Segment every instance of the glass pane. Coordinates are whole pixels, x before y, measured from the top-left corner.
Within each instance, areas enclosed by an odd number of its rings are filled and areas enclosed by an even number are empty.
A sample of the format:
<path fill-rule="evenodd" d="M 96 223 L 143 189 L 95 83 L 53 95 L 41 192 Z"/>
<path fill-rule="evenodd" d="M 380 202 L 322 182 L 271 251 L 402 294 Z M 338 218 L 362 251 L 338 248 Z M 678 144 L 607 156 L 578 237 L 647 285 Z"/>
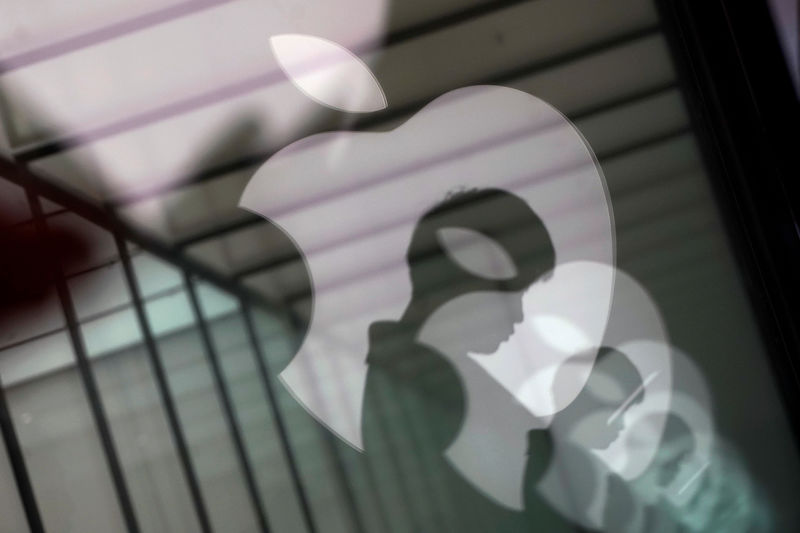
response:
<path fill-rule="evenodd" d="M 0 518 L 0 532 L 4 533 L 25 532 L 29 531 L 27 521 L 15 480 L 9 458 L 6 452 L 5 442 L 0 441 Z"/>
<path fill-rule="evenodd" d="M 278 531 L 302 531 L 304 527 L 297 496 L 269 406 L 263 382 L 256 365 L 256 356 L 247 334 L 241 312 L 235 300 L 205 284 L 197 284 L 197 290 L 204 316 L 216 352 L 219 358 L 227 385 L 259 488 L 259 492 L 271 527 Z"/>
<path fill-rule="evenodd" d="M 196 531 L 199 527 L 184 475 L 176 453 L 174 443 L 152 372 L 152 367 L 143 343 L 143 335 L 129 293 L 121 263 L 116 262 L 81 273 L 69 279 L 70 290 L 78 317 L 81 321 L 80 329 L 87 354 L 92 360 L 92 369 L 111 429 L 141 530 L 153 532 L 168 531 Z"/>
<path fill-rule="evenodd" d="M 376 499 L 385 497 L 383 492 L 375 492 L 377 487 L 369 484 L 363 470 L 359 470 L 357 453 L 353 463 L 354 451 L 327 434 L 319 424 L 295 399 L 276 377 L 279 370 L 286 366 L 294 353 L 297 338 L 286 322 L 260 310 L 253 312 L 254 326 L 262 354 L 272 374 L 273 385 L 280 409 L 287 427 L 289 440 L 319 529 L 325 532 L 340 532 L 353 531 L 355 520 L 360 520 L 372 531 L 382 527 L 381 508 Z M 348 491 L 353 492 L 356 499 L 356 509 L 348 500 Z"/>
<path fill-rule="evenodd" d="M 0 360 L 4 361 L 2 378 L 6 386 L 6 396 L 16 427 L 45 527 L 49 530 L 125 532 L 125 528 L 102 449 L 88 405 L 82 382 L 74 365 L 74 354 L 66 336 L 63 332 L 0 352 Z"/>
<path fill-rule="evenodd" d="M 255 518 L 246 489 L 242 474 L 225 421 L 218 394 L 213 381 L 203 346 L 186 292 L 182 290 L 173 295 L 147 302 L 146 309 L 149 322 L 157 337 L 157 347 L 163 359 L 168 379 L 183 426 L 209 514 L 215 530 L 245 533 L 256 529 Z"/>
<path fill-rule="evenodd" d="M 63 261 L 81 332 L 143 531 L 196 531 L 198 524 L 130 295 L 112 234 L 69 210 L 71 198 L 110 210 L 167 255 L 129 245 L 144 305 L 216 532 L 253 531 L 258 523 L 209 357 L 217 357 L 264 507 L 275 530 L 304 531 L 302 511 L 271 407 L 282 413 L 299 476 L 320 533 L 380 532 L 619 531 L 759 532 L 799 530 L 800 454 L 769 362 L 773 358 L 753 302 L 760 286 L 744 278 L 715 196 L 684 86 L 672 57 L 672 24 L 660 19 L 670 1 L 636 0 L 437 1 L 355 0 L 285 7 L 281 1 L 225 2 L 206 10 L 188 5 L 156 12 L 118 0 L 101 9 L 84 7 L 60 24 L 26 7 L 0 38 L 19 53 L 0 66 L 0 145 L 66 195 L 42 203 L 50 229 L 86 244 Z M 119 511 L 56 294 L 0 310 L 0 369 L 48 529 L 103 533 L 121 528 Z M 342 115 L 307 97 L 289 81 L 264 43 L 288 27 L 350 47 L 372 70 L 390 105 L 386 113 Z M 18 245 L 5 234 L 33 232 L 23 189 L 0 178 L 0 267 L 17 264 Z M 253 310 L 259 351 L 251 347 L 240 298 L 197 281 L 203 320 L 198 322 L 183 280 L 198 269 L 274 305 Z M 255 352 L 263 356 L 278 406 L 270 406 Z M 469 231 L 487 237 L 499 254 L 466 242 Z M 496 204 L 475 198 L 490 191 L 506 199 Z M 772 1 L 777 27 L 787 27 Z M 510 268 L 496 276 L 498 257 Z M 340 80 L 349 95 L 360 90 Z"/>
<path fill-rule="evenodd" d="M 166 419 L 145 349 L 138 344 L 128 348 L 117 349 L 94 360 L 93 367 L 116 443 L 141 530 L 154 533 L 169 531 L 190 533 L 199 530 L 196 514 L 176 452 L 169 426 Z"/>

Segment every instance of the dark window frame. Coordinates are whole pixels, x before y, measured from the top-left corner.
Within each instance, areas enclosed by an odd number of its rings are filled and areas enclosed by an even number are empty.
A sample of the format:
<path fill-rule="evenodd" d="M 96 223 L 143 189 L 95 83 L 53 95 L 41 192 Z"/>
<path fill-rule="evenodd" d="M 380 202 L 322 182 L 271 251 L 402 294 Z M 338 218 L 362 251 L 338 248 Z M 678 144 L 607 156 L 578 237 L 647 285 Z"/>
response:
<path fill-rule="evenodd" d="M 767 2 L 740 2 L 733 0 L 656 0 L 661 20 L 677 70 L 680 83 L 720 210 L 768 351 L 768 355 L 796 442 L 800 444 L 800 219 L 800 134 L 800 107 L 769 10 Z"/>

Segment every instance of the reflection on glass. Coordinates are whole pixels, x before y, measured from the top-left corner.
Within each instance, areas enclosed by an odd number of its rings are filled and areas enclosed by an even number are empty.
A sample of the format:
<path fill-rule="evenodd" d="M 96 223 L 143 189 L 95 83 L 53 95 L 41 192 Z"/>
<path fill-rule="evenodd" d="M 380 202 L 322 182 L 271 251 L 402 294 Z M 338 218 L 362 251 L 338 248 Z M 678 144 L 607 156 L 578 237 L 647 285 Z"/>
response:
<path fill-rule="evenodd" d="M 83 385 L 77 371 L 72 367 L 37 376 L 33 379 L 8 387 L 5 394 L 13 416 L 45 527 L 49 531 L 97 531 L 125 533 L 125 529 L 114 488 L 108 472 L 103 452 L 87 402 Z"/>
<path fill-rule="evenodd" d="M 258 484 L 259 494 L 271 527 L 276 531 L 300 531 L 304 527 L 295 489 L 292 485 L 286 459 L 275 426 L 261 376 L 256 365 L 255 353 L 249 339 L 241 310 L 233 298 L 205 284 L 198 284 L 197 290 L 203 315 L 209 331 L 214 350 L 219 358 L 227 388 L 230 393 L 239 429 L 242 434 L 251 466 Z"/>
<path fill-rule="evenodd" d="M 145 532 L 173 531 L 190 533 L 198 530 L 196 514 L 192 506 L 185 479 L 180 467 L 169 429 L 147 356 L 141 344 L 107 353 L 95 359 L 92 365 L 125 474 L 141 530 Z M 131 321 L 129 328 L 137 328 L 136 322 Z"/>
<path fill-rule="evenodd" d="M 251 531 L 256 528 L 255 519 L 236 458 L 228 429 L 225 424 L 218 394 L 209 369 L 204 349 L 186 292 L 182 290 L 172 295 L 146 302 L 146 309 L 151 328 L 156 336 L 156 344 L 163 360 L 168 380 L 185 433 L 191 456 L 200 482 L 203 495 L 214 529 L 235 532 Z"/>
<path fill-rule="evenodd" d="M 10 533 L 17 532 L 26 533 L 29 531 L 27 521 L 20 496 L 4 442 L 0 439 L 0 518 L 0 532 L 5 533 Z M 2 357 L 2 352 L 0 352 L 0 357 Z"/>

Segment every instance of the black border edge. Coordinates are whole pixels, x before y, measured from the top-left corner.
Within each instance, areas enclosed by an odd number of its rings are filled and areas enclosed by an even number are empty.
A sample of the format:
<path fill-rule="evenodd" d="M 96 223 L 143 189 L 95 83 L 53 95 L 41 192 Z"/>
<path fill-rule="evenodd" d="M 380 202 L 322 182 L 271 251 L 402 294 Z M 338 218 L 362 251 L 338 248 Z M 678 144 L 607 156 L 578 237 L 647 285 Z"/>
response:
<path fill-rule="evenodd" d="M 797 216 L 800 211 L 800 107 L 766 2 L 671 0 L 656 0 L 662 25 L 673 59 L 690 117 L 722 216 L 767 348 L 767 352 L 796 444 L 800 444 L 800 221 Z"/>

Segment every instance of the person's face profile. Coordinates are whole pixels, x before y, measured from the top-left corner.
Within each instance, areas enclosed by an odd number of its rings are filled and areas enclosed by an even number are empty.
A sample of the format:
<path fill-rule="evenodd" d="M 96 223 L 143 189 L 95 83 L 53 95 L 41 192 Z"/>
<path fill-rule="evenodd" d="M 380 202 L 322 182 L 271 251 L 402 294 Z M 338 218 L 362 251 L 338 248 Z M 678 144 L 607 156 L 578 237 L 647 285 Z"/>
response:
<path fill-rule="evenodd" d="M 421 329 L 420 338 L 454 355 L 477 354 L 493 354 L 513 333 L 516 325 L 523 321 L 523 295 L 527 288 L 554 266 L 555 255 L 549 236 L 541 220 L 521 199 L 505 191 L 469 191 L 435 210 L 420 221 L 415 239 L 410 246 L 409 257 L 415 300 L 430 308 Z"/>
<path fill-rule="evenodd" d="M 603 348 L 599 353 L 586 384 L 574 401 L 554 417 L 553 428 L 575 445 L 594 450 L 604 450 L 617 440 L 625 428 L 625 418 L 628 411 L 642 399 L 642 379 L 637 369 L 624 354 L 613 349 Z M 563 366 L 561 372 L 568 373 L 569 363 Z M 559 387 L 558 377 L 554 386 Z M 585 355 L 575 359 L 587 359 Z"/>
<path fill-rule="evenodd" d="M 611 404 L 598 404 L 582 419 L 575 425 L 571 437 L 574 442 L 592 450 L 605 450 L 618 439 L 625 428 L 625 418 L 628 408 L 621 409 L 615 402 Z"/>
<path fill-rule="evenodd" d="M 679 477 L 683 468 L 692 462 L 696 448 L 696 439 L 690 428 L 681 418 L 674 414 L 670 414 L 661 434 L 655 435 L 648 431 L 646 418 L 641 421 L 634 430 L 642 435 L 633 443 L 641 447 L 657 444 L 658 448 L 649 467 L 641 477 L 639 484 L 649 487 L 653 490 L 664 490 L 669 488 Z"/>
<path fill-rule="evenodd" d="M 515 328 L 523 319 L 522 292 L 484 291 L 476 291 L 459 296 L 447 302 L 433 312 L 423 325 L 420 336 L 422 340 L 439 348 L 453 355 L 464 355 L 468 353 L 486 355 L 495 353 L 500 345 L 511 337 Z"/>

